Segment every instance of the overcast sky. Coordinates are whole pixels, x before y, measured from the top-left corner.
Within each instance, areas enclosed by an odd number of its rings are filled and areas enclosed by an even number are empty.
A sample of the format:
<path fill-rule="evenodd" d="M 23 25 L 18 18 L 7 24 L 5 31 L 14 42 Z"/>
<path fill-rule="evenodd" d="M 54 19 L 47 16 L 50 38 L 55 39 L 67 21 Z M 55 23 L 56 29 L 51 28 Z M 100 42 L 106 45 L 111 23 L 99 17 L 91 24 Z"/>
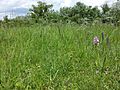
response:
<path fill-rule="evenodd" d="M 13 17 L 19 15 L 25 15 L 27 11 L 27 8 L 28 10 L 31 6 L 31 5 L 35 4 L 33 5 L 37 4 L 37 1 L 41 1 L 46 2 L 49 4 L 53 4 L 54 5 L 54 9 L 58 10 L 60 7 L 68 6 L 72 6 L 77 2 L 79 1 L 87 5 L 94 6 L 100 6 L 105 3 L 111 4 L 112 3 L 118 0 L 0 0 L 0 19 L 4 16 L 8 14 L 9 16 Z"/>

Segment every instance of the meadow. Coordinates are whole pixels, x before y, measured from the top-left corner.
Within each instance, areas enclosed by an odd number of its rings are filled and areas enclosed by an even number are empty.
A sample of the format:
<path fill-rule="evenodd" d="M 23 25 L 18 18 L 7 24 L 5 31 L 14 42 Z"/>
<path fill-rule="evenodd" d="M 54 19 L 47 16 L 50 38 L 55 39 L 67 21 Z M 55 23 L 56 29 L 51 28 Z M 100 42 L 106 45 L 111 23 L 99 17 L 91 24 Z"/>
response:
<path fill-rule="evenodd" d="M 120 90 L 120 27 L 116 27 L 111 25 L 87 25 L 89 26 L 81 25 L 81 26 L 74 24 L 51 24 L 47 25 L 37 25 L 22 27 L 5 29 L 1 28 L 0 31 L 0 90 Z M 97 35 L 100 40 L 100 44 L 96 46 L 93 43 L 93 38 Z M 102 37 L 102 33 L 104 33 L 104 37 Z"/>

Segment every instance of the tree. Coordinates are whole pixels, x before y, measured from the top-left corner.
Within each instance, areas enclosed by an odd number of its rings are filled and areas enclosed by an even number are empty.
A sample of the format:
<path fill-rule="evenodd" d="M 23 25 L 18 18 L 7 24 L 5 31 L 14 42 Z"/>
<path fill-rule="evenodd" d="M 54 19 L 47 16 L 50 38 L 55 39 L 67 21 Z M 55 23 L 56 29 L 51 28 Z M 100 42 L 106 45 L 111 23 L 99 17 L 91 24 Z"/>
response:
<path fill-rule="evenodd" d="M 81 24 L 87 22 L 93 22 L 96 18 L 100 18 L 101 17 L 100 10 L 99 11 L 98 7 L 87 6 L 84 4 L 80 2 L 77 2 L 76 5 L 75 5 L 72 7 L 64 7 L 60 9 L 60 13 L 63 18 L 63 20 L 68 20 Z"/>
<path fill-rule="evenodd" d="M 110 10 L 111 12 L 111 9 L 107 3 L 106 3 L 101 6 L 102 10 L 102 11 L 101 15 L 102 13 L 101 19 L 102 23 L 111 23 L 112 20 Z"/>
<path fill-rule="evenodd" d="M 105 5 L 104 3 L 102 7 L 101 7 L 104 15 L 105 14 L 109 11 L 110 11 L 110 8 L 107 3 Z"/>
<path fill-rule="evenodd" d="M 62 7 L 64 8 L 60 8 L 60 15 L 62 18 L 62 20 L 68 20 L 69 19 L 70 21 L 70 17 L 72 17 L 73 16 L 72 9 L 71 7 Z"/>
<path fill-rule="evenodd" d="M 35 19 L 36 21 L 36 23 L 39 19 L 40 18 L 44 18 L 45 19 L 47 17 L 48 13 L 53 6 L 54 5 L 48 5 L 44 2 L 39 1 L 38 3 L 37 1 L 38 5 L 36 6 L 34 5 L 33 4 L 31 9 L 29 9 L 31 17 Z"/>
<path fill-rule="evenodd" d="M 7 23 L 8 23 L 9 20 L 7 15 L 3 17 L 4 22 Z"/>
<path fill-rule="evenodd" d="M 114 20 L 113 21 L 116 25 L 120 25 L 120 1 L 118 0 L 117 2 L 113 4 L 111 8 L 111 12 L 110 12 L 112 17 L 113 17 Z"/>

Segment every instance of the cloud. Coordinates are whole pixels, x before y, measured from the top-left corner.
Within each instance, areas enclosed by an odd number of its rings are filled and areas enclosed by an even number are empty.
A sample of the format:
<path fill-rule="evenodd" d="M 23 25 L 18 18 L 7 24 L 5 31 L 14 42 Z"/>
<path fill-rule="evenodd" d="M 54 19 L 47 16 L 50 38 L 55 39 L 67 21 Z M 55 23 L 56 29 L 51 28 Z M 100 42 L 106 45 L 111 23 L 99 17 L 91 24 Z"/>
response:
<path fill-rule="evenodd" d="M 27 9 L 24 13 L 26 14 L 28 9 L 32 6 L 30 5 L 34 5 L 32 4 L 36 5 L 38 1 L 42 1 L 47 3 L 48 4 L 53 4 L 54 7 L 52 7 L 56 10 L 57 10 L 61 7 L 67 7 L 72 6 L 77 2 L 79 1 L 86 4 L 86 5 L 95 6 L 99 6 L 105 3 L 106 2 L 111 3 L 115 1 L 118 1 L 116 0 L 0 0 L 0 20 L 1 18 L 4 14 L 5 12 L 9 11 L 8 15 L 10 12 L 10 11 L 14 10 L 14 11 L 19 9 L 17 9 L 18 7 L 21 11 L 22 12 L 25 10 L 23 9 Z M 16 14 L 18 14 L 17 12 Z"/>
<path fill-rule="evenodd" d="M 23 15 L 24 15 L 28 12 L 28 8 L 30 8 L 32 4 L 37 4 L 37 1 L 39 0 L 8 0 L 10 1 L 6 0 L 0 0 L 0 18 L 1 20 L 3 16 L 4 17 L 6 15 L 8 15 L 9 19 L 10 18 L 20 15 L 18 16 Z"/>
<path fill-rule="evenodd" d="M 36 4 L 38 2 L 35 2 L 39 0 L 8 0 L 10 1 L 6 0 L 1 0 L 0 3 L 1 4 L 0 7 L 0 11 L 4 9 L 8 10 L 8 9 L 21 8 L 30 8 L 32 4 Z"/>

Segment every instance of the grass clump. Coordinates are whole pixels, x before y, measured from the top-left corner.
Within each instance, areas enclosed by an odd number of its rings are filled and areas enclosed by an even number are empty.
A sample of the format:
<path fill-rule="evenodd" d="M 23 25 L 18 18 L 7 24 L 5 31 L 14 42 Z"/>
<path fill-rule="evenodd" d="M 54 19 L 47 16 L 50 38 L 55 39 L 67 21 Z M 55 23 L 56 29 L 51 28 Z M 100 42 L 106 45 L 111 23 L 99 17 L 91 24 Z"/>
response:
<path fill-rule="evenodd" d="M 73 25 L 68 24 L 64 25 L 58 25 L 52 24 L 54 25 L 48 25 L 44 26 L 40 25 L 36 25 L 28 27 L 21 27 L 16 29 L 12 28 L 8 30 L 0 30 L 0 85 L 0 89 L 3 90 L 11 90 L 9 89 L 16 90 L 71 90 L 119 90 L 120 88 L 120 39 L 119 41 L 120 36 L 119 27 L 117 28 L 112 26 L 106 25 L 83 26 Z M 100 40 L 100 44 L 97 46 L 93 46 L 93 38 L 97 35 Z M 106 43 L 106 38 L 109 37 L 110 45 L 110 49 Z M 102 41 L 101 33 L 104 32 L 105 36 L 103 41 Z"/>

